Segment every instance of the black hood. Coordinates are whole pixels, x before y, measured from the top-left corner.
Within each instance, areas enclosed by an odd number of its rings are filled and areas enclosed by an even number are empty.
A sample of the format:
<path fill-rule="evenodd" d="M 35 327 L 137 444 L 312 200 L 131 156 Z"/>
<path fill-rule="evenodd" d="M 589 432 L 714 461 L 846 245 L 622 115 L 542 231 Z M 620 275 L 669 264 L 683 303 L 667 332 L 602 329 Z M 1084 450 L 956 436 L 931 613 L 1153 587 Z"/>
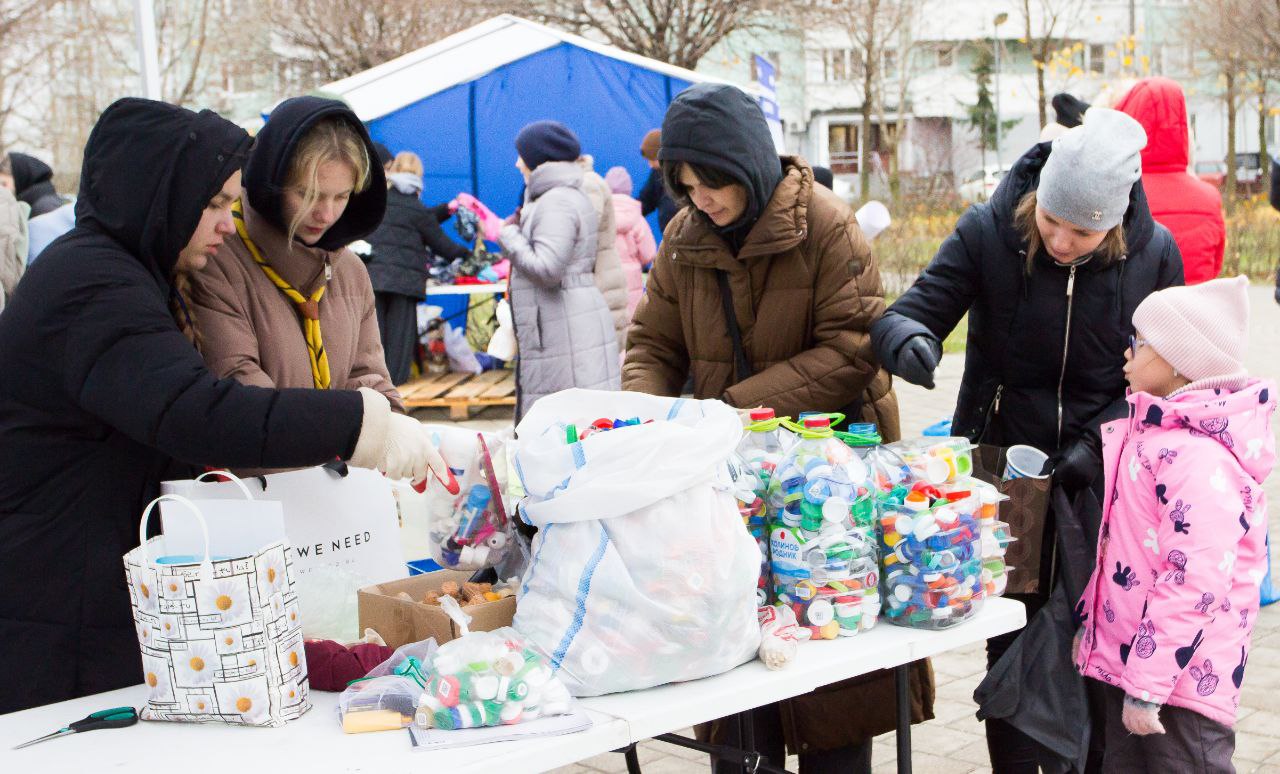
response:
<path fill-rule="evenodd" d="M 1040 173 L 1052 150 L 1052 142 L 1045 142 L 1033 146 L 1018 160 L 1000 182 L 989 203 L 1002 239 L 1010 249 L 1016 251 L 1025 248 L 1014 221 L 1016 208 L 1026 194 L 1038 188 Z M 1152 238 L 1155 225 L 1142 184 L 1140 179 L 1131 189 L 1129 206 L 1124 217 L 1125 239 L 1129 254 L 1140 252 Z"/>
<path fill-rule="evenodd" d="M 194 112 L 165 103 L 127 97 L 112 104 L 101 115 L 86 142 L 79 195 L 75 208 L 77 227 L 102 233 L 112 238 L 167 283 L 180 253 L 194 234 L 206 205 L 247 159 L 252 140 L 244 130 L 211 111 Z"/>
<path fill-rule="evenodd" d="M 734 86 L 705 83 L 694 85 L 680 93 L 670 105 L 663 121 L 661 146 L 658 156 L 661 161 L 683 161 L 715 168 L 729 174 L 746 187 L 749 193 L 747 210 L 741 219 L 719 231 L 748 231 L 765 209 L 783 176 L 782 163 L 776 151 L 768 125 L 757 103 L 743 91 Z"/>
<path fill-rule="evenodd" d="M 50 194 L 57 194 L 52 182 L 53 172 L 49 165 L 42 161 L 26 154 L 14 152 L 9 154 L 10 161 L 17 199 L 33 205 L 40 197 Z"/>
<path fill-rule="evenodd" d="M 256 139 L 252 155 L 245 169 L 244 184 L 249 203 L 257 213 L 283 232 L 289 231 L 282 212 L 282 195 L 294 151 L 306 132 L 319 121 L 335 116 L 344 119 L 354 128 L 364 144 L 369 161 L 369 183 L 365 190 L 353 195 L 341 218 L 312 246 L 331 251 L 341 248 L 372 233 L 382 221 L 385 212 L 387 194 L 384 170 L 379 162 L 376 148 L 364 126 L 346 104 L 335 100 L 306 96 L 285 100 L 274 109 Z"/>
<path fill-rule="evenodd" d="M 19 195 L 27 189 L 39 183 L 51 181 L 53 172 L 49 165 L 39 159 L 22 153 L 14 152 L 9 155 L 15 187 Z"/>

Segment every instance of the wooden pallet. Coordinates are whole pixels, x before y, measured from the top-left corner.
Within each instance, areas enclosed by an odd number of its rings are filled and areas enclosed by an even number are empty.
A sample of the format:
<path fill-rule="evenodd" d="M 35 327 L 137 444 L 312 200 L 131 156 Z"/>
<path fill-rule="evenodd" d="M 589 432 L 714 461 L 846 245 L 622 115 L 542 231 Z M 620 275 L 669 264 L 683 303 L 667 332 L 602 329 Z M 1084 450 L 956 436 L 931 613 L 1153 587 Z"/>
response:
<path fill-rule="evenodd" d="M 449 408 L 451 420 L 458 421 L 469 419 L 470 409 L 501 405 L 512 406 L 516 405 L 516 392 L 515 371 L 506 369 L 499 369 L 475 375 L 454 372 L 426 376 L 398 387 L 406 408 Z"/>

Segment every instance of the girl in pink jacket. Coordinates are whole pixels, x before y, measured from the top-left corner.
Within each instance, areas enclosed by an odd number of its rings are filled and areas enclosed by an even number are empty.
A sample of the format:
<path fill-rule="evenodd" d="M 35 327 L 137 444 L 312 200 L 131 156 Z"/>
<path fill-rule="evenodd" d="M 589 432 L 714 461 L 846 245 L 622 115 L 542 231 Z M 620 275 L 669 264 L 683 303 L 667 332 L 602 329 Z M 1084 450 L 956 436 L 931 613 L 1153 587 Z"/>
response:
<path fill-rule="evenodd" d="M 1233 771 L 1234 726 L 1266 561 L 1267 517 L 1262 485 L 1275 461 L 1271 420 L 1275 407 L 1275 383 L 1249 378 L 1244 368 L 1248 314 L 1247 279 L 1238 277 L 1160 291 L 1148 296 L 1132 315 L 1136 330 L 1124 369 L 1131 388 L 1129 418 L 1102 426 L 1106 494 L 1095 570 L 1078 608 L 1083 623 L 1075 662 L 1082 675 L 1105 683 L 1105 771 Z"/>
<path fill-rule="evenodd" d="M 633 185 L 631 177 L 624 167 L 618 166 L 610 169 L 606 175 L 605 180 L 611 189 L 617 229 L 616 246 L 627 280 L 628 288 L 628 319 L 632 315 L 643 293 L 643 282 L 642 271 L 652 263 L 657 251 L 657 247 L 651 228 L 642 214 L 641 202 L 631 197 Z"/>

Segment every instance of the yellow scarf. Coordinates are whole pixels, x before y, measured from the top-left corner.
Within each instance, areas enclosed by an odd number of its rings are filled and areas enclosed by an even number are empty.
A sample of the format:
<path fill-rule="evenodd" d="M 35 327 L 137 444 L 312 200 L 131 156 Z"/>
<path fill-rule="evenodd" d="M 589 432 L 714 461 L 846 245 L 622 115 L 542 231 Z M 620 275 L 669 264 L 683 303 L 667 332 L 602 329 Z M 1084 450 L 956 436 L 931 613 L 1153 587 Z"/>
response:
<path fill-rule="evenodd" d="M 271 267 L 249 236 L 244 218 L 242 202 L 238 199 L 233 205 L 233 215 L 238 233 L 254 260 L 264 273 L 295 305 L 300 316 L 308 350 L 315 388 L 329 389 L 331 381 L 330 369 L 322 338 L 319 311 L 319 302 L 327 287 L 322 284 L 308 299 L 293 287 Z"/>

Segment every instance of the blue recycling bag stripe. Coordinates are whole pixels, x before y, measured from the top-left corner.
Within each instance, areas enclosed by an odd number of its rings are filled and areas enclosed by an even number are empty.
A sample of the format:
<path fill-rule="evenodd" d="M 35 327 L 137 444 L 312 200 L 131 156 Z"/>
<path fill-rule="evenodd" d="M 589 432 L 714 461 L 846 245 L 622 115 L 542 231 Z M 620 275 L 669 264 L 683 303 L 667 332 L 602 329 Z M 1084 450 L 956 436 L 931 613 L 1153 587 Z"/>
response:
<path fill-rule="evenodd" d="M 668 421 L 673 420 L 681 411 L 686 401 L 683 397 L 675 400 L 671 407 L 667 416 Z"/>
<path fill-rule="evenodd" d="M 528 593 L 529 586 L 538 565 L 541 553 L 551 530 L 557 525 L 554 523 L 549 523 L 540 533 L 540 540 L 538 549 L 535 553 L 528 570 L 525 575 L 521 590 L 521 597 Z"/>
<path fill-rule="evenodd" d="M 575 604 L 575 610 L 573 620 L 552 657 L 552 667 L 554 671 L 559 669 L 576 636 L 581 630 L 585 617 L 586 601 L 590 591 L 591 582 L 595 571 L 602 560 L 609 542 L 608 532 L 600 525 L 601 535 L 600 540 L 595 551 L 589 560 L 580 579 Z"/>
<path fill-rule="evenodd" d="M 571 444 L 571 449 L 574 463 L 576 468 L 580 469 L 586 466 L 585 453 L 582 442 Z"/>

